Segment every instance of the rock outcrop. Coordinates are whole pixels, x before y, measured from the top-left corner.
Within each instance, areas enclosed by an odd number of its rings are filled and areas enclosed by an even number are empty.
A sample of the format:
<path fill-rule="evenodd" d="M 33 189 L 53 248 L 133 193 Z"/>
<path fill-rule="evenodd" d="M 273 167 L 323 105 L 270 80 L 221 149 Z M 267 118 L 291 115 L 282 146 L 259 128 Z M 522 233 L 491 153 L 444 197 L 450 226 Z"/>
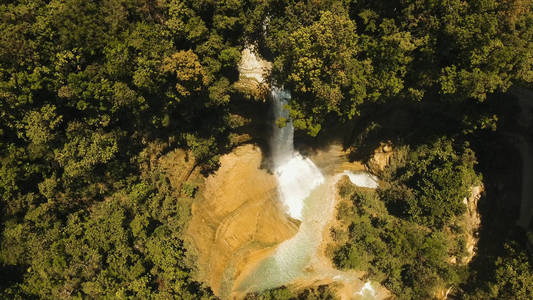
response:
<path fill-rule="evenodd" d="M 382 143 L 379 147 L 374 150 L 374 153 L 368 162 L 368 166 L 371 171 L 375 173 L 379 171 L 383 171 L 388 164 L 390 163 L 390 159 L 393 153 L 392 150 L 392 146 L 390 142 Z"/>
<path fill-rule="evenodd" d="M 478 202 L 481 197 L 483 190 L 484 190 L 482 185 L 481 185 L 471 187 L 471 193 L 469 197 L 463 199 L 464 204 L 467 206 L 467 210 L 465 214 L 466 245 L 466 249 L 467 255 L 463 257 L 460 262 L 462 264 L 466 264 L 471 261 L 475 254 L 475 248 L 479 239 L 478 236 L 478 231 L 481 223 L 481 219 L 478 210 Z"/>
<path fill-rule="evenodd" d="M 241 53 L 241 60 L 238 67 L 239 73 L 239 81 L 234 84 L 236 88 L 256 98 L 265 100 L 269 89 L 265 79 L 270 72 L 272 65 L 271 63 L 260 58 L 256 52 L 254 46 L 247 46 Z"/>

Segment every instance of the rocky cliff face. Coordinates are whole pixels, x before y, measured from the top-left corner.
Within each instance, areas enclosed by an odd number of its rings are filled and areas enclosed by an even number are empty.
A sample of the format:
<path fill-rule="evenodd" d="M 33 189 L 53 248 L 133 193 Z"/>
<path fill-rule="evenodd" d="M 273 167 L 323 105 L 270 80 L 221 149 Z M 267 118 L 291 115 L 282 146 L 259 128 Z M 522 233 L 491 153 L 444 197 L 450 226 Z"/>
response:
<path fill-rule="evenodd" d="M 471 193 L 469 197 L 464 199 L 463 201 L 467 207 L 467 210 L 464 217 L 465 218 L 466 240 L 466 246 L 467 256 L 463 257 L 460 264 L 468 264 L 472 259 L 476 253 L 476 248 L 478 240 L 479 240 L 478 235 L 479 228 L 481 223 L 481 219 L 478 210 L 478 202 L 484 190 L 483 185 L 479 185 L 471 187 Z"/>
<path fill-rule="evenodd" d="M 295 221 L 288 218 L 280 206 L 277 194 L 276 179 L 260 167 L 262 156 L 260 149 L 249 144 L 237 148 L 220 159 L 221 165 L 218 171 L 207 178 L 201 197 L 192 205 L 192 219 L 188 228 L 188 234 L 198 255 L 199 279 L 206 282 L 216 294 L 222 297 L 227 297 L 231 291 L 234 279 L 241 273 L 244 267 L 263 257 L 271 248 L 294 235 L 297 231 L 298 225 Z"/>

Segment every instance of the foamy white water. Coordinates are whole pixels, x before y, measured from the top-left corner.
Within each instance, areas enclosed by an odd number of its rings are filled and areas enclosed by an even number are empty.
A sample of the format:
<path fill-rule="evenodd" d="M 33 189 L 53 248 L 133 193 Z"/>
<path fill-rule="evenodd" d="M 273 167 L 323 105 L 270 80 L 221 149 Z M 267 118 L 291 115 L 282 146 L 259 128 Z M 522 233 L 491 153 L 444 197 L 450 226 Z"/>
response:
<path fill-rule="evenodd" d="M 365 299 L 373 299 L 376 297 L 376 293 L 372 286 L 371 282 L 369 281 L 367 281 L 359 292 L 355 293 L 358 295 L 362 296 L 364 300 Z"/>
<path fill-rule="evenodd" d="M 320 171 L 310 159 L 302 157 L 299 153 L 295 152 L 293 144 L 294 128 L 289 116 L 289 112 L 284 107 L 290 98 L 290 92 L 277 88 L 272 88 L 272 97 L 275 120 L 282 118 L 286 120 L 285 126 L 280 128 L 277 124 L 274 124 L 273 134 L 271 142 L 272 159 L 274 167 L 274 172 L 278 182 L 278 190 L 280 199 L 286 208 L 289 215 L 295 219 L 302 220 L 302 213 L 304 205 L 304 201 L 316 187 L 324 183 L 324 177 Z"/>
<path fill-rule="evenodd" d="M 377 177 L 374 176 L 366 172 L 355 172 L 344 170 L 343 174 L 347 175 L 352 183 L 357 186 L 375 189 L 375 188 L 379 187 L 378 181 Z"/>
<path fill-rule="evenodd" d="M 319 247 L 322 242 L 324 228 L 330 220 L 335 207 L 336 184 L 344 173 L 326 177 L 324 183 L 315 188 L 305 200 L 303 209 L 302 222 L 296 235 L 278 245 L 274 253 L 262 261 L 237 288 L 242 291 L 258 291 L 290 284 L 298 280 L 307 280 L 318 281 L 330 278 L 341 283 L 350 285 L 359 282 L 359 277 L 355 273 L 337 270 L 333 267 L 317 259 Z M 354 292 L 353 296 L 357 299 L 374 299 L 376 293 L 369 281 L 358 291 Z"/>
<path fill-rule="evenodd" d="M 296 152 L 289 160 L 275 169 L 276 176 L 278 180 L 278 189 L 281 200 L 285 205 L 289 215 L 295 219 L 302 220 L 302 214 L 304 205 L 304 201 L 310 194 L 313 190 L 324 182 L 324 178 L 320 171 L 310 159 L 304 158 Z"/>

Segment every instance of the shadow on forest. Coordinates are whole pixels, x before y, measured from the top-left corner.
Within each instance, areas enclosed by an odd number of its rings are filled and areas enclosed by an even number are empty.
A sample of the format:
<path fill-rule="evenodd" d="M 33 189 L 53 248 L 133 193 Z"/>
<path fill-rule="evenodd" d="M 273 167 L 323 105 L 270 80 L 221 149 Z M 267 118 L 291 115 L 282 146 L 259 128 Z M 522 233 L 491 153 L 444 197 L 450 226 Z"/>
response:
<path fill-rule="evenodd" d="M 497 95 L 488 100 L 499 112 L 503 112 L 498 115 L 499 119 L 498 129 L 493 132 L 484 132 L 472 138 L 472 146 L 478 158 L 478 171 L 482 174 L 485 187 L 485 192 L 482 199 L 479 203 L 478 209 L 481 216 L 481 224 L 479 232 L 479 241 L 477 247 L 477 254 L 470 264 L 472 280 L 462 287 L 467 291 L 473 290 L 481 282 L 488 282 L 491 269 L 496 258 L 504 255 L 504 244 L 513 241 L 518 243 L 526 250 L 528 241 L 524 230 L 516 224 L 520 214 L 522 183 L 522 172 L 523 164 L 520 152 L 506 134 L 507 131 L 528 130 L 523 128 L 519 129 L 516 122 L 520 109 L 514 96 L 509 95 Z"/>
<path fill-rule="evenodd" d="M 455 102 L 394 103 L 369 105 L 363 108 L 362 116 L 354 120 L 349 127 L 332 126 L 334 132 L 321 132 L 325 137 L 322 141 L 320 135 L 315 143 L 306 143 L 312 149 L 321 149 L 333 138 L 342 139 L 344 148 L 350 150 L 350 160 L 367 161 L 381 142 L 390 141 L 396 146 L 408 145 L 413 148 L 429 143 L 442 136 L 450 137 L 458 144 L 467 143 L 475 153 L 478 161 L 476 171 L 482 174 L 485 190 L 478 207 L 481 217 L 481 223 L 476 255 L 470 264 L 470 277 L 462 287 L 466 292 L 479 285 L 479 281 L 486 281 L 495 258 L 503 254 L 504 243 L 513 240 L 526 247 L 527 241 L 524 231 L 516 225 L 520 209 L 522 161 L 519 152 L 504 133 L 511 128 L 516 129 L 515 120 L 519 111 L 514 97 L 510 94 L 495 94 L 484 102 L 461 103 Z M 480 115 L 498 115 L 498 126 L 495 131 L 489 130 L 467 131 L 469 125 L 465 120 L 476 120 Z"/>
<path fill-rule="evenodd" d="M 444 103 L 396 101 L 392 101 L 388 103 L 374 103 L 361 106 L 361 115 L 342 125 L 334 116 L 327 119 L 326 130 L 322 130 L 315 140 L 298 132 L 295 137 L 296 143 L 301 143 L 300 147 L 309 153 L 326 148 L 333 142 L 341 142 L 344 149 L 350 151 L 349 157 L 350 161 L 366 161 L 370 158 L 374 151 L 382 142 L 391 141 L 395 146 L 408 145 L 415 147 L 429 142 L 444 135 L 449 136 L 454 136 L 461 131 L 460 120 L 457 120 L 455 111 L 464 109 L 464 105 L 454 105 L 450 103 Z"/>

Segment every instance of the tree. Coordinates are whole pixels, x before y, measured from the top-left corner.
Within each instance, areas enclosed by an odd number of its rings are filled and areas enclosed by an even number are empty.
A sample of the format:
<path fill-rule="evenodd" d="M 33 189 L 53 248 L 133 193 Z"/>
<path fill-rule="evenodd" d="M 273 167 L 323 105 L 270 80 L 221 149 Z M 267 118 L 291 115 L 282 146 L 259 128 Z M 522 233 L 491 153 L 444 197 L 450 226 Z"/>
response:
<path fill-rule="evenodd" d="M 44 105 L 40 110 L 36 111 L 31 111 L 27 113 L 23 120 L 21 125 L 24 129 L 26 138 L 30 140 L 33 144 L 37 145 L 41 145 L 49 142 L 54 139 L 53 131 L 58 128 L 62 121 L 62 116 L 58 116 L 56 112 L 56 107 L 52 105 Z"/>
<path fill-rule="evenodd" d="M 192 92 L 199 92 L 202 88 L 204 86 L 208 84 L 205 72 L 200 63 L 196 54 L 190 50 L 186 51 L 180 51 L 164 59 L 161 71 L 175 74 L 177 81 L 176 86 L 176 90 L 180 96 L 190 96 Z"/>
<path fill-rule="evenodd" d="M 515 242 L 506 242 L 504 245 L 504 250 L 502 254 L 492 260 L 487 272 L 479 275 L 473 285 L 474 290 L 468 293 L 468 299 L 477 299 L 481 298 L 490 299 L 530 299 L 533 295 L 533 287 L 530 285 L 533 280 L 533 269 L 531 265 L 531 256 Z"/>
<path fill-rule="evenodd" d="M 70 123 L 67 130 L 69 140 L 64 145 L 62 149 L 55 152 L 55 158 L 59 164 L 63 167 L 67 177 L 74 177 L 86 175 L 97 165 L 109 162 L 115 155 L 118 151 L 117 139 L 113 134 L 100 132 L 91 132 L 81 124 L 77 123 Z"/>
<path fill-rule="evenodd" d="M 391 212 L 396 212 L 399 216 L 404 216 L 418 223 L 432 227 L 441 228 L 447 224 L 453 217 L 464 213 L 466 208 L 463 203 L 463 199 L 469 195 L 469 188 L 479 179 L 474 169 L 476 162 L 474 153 L 468 148 L 455 145 L 451 139 L 442 138 L 430 144 L 422 145 L 409 152 L 405 164 L 400 166 L 392 173 L 391 178 L 401 184 L 393 184 L 388 190 L 382 191 Z"/>
<path fill-rule="evenodd" d="M 302 27 L 290 34 L 285 46 L 287 51 L 284 55 L 283 65 L 287 66 L 287 83 L 292 89 L 294 97 L 290 104 L 291 115 L 297 128 L 308 130 L 312 135 L 316 135 L 327 113 L 334 112 L 344 118 L 350 119 L 358 114 L 357 107 L 367 97 L 368 73 L 370 67 L 367 61 L 358 60 L 359 47 L 355 24 L 344 14 L 326 11 L 321 14 L 320 19 L 309 26 Z"/>

